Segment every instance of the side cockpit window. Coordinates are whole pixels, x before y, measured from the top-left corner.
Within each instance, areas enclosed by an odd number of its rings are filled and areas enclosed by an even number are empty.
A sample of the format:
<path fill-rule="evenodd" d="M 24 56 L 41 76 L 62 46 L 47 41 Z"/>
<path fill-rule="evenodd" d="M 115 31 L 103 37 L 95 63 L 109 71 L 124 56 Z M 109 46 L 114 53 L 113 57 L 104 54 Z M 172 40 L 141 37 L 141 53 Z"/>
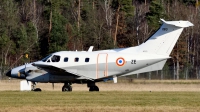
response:
<path fill-rule="evenodd" d="M 54 55 L 53 57 L 52 55 L 51 61 L 54 62 L 59 62 L 60 60 L 60 56 Z"/>
<path fill-rule="evenodd" d="M 52 56 L 53 55 L 49 55 L 41 60 L 44 62 L 46 62 L 48 58 Z M 49 61 L 48 60 L 48 62 L 49 62 Z"/>
<path fill-rule="evenodd" d="M 50 62 L 50 59 L 48 59 L 47 62 Z"/>

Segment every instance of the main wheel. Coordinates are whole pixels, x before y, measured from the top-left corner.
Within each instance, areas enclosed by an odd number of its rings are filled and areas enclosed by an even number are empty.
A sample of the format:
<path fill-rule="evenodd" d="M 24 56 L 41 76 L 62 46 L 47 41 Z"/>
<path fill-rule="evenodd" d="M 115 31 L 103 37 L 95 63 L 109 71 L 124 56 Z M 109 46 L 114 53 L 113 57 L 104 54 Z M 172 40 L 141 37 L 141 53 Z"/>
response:
<path fill-rule="evenodd" d="M 97 91 L 99 91 L 99 88 L 96 86 L 94 86 L 94 90 Z"/>
<path fill-rule="evenodd" d="M 96 86 L 91 86 L 89 90 L 90 91 L 99 91 L 99 88 Z"/>
<path fill-rule="evenodd" d="M 89 91 L 94 91 L 94 86 L 91 86 L 89 89 Z"/>
<path fill-rule="evenodd" d="M 72 91 L 72 87 L 69 85 L 66 86 L 65 84 L 62 88 L 63 93 L 64 92 L 68 92 Z"/>

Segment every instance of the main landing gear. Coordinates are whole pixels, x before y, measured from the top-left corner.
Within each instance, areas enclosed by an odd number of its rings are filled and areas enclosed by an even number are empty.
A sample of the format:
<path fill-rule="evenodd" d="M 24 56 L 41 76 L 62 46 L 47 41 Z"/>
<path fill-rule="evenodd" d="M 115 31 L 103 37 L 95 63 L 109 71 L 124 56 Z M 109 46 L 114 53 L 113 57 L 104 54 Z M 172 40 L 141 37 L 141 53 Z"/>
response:
<path fill-rule="evenodd" d="M 39 88 L 35 88 L 36 84 L 35 82 L 32 82 L 32 86 L 31 84 L 32 88 L 31 91 L 39 91 L 37 92 L 43 91 Z"/>
<path fill-rule="evenodd" d="M 94 82 L 90 81 L 92 82 L 87 82 L 87 86 L 89 89 L 89 91 L 99 91 L 99 89 L 95 84 L 95 82 Z M 62 88 L 62 92 L 71 92 L 72 90 L 72 88 L 71 83 L 64 83 L 63 87 Z"/>
<path fill-rule="evenodd" d="M 65 92 L 71 92 L 72 90 L 72 88 L 71 83 L 65 83 L 63 87 L 62 86 L 62 91 Z"/>
<path fill-rule="evenodd" d="M 87 85 L 88 88 L 89 86 L 89 91 L 92 91 L 90 92 L 95 91 L 99 91 L 98 85 L 97 87 L 95 84 L 95 82 L 88 82 Z"/>
<path fill-rule="evenodd" d="M 89 89 L 89 91 L 99 91 L 99 88 L 96 86 L 91 86 Z"/>

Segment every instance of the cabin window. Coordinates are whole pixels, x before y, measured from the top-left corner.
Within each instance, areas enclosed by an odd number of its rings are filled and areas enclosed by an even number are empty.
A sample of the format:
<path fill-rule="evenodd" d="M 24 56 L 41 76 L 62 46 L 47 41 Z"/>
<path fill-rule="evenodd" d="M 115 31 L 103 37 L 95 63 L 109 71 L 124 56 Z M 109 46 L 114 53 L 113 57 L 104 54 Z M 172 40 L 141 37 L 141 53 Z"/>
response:
<path fill-rule="evenodd" d="M 64 60 L 64 62 L 68 62 L 68 57 L 65 57 Z"/>
<path fill-rule="evenodd" d="M 89 62 L 89 58 L 85 58 L 85 62 Z"/>
<path fill-rule="evenodd" d="M 76 57 L 74 61 L 77 62 L 79 61 L 79 58 Z"/>
<path fill-rule="evenodd" d="M 60 56 L 54 55 L 53 57 L 52 55 L 51 61 L 54 62 L 59 62 L 60 60 Z"/>

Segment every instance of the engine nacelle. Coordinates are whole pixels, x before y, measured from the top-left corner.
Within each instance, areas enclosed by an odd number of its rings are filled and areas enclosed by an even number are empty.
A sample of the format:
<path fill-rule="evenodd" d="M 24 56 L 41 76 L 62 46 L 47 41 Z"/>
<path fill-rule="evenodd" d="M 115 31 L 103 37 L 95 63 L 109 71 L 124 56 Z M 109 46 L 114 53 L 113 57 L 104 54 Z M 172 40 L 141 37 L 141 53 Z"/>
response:
<path fill-rule="evenodd" d="M 23 79 L 25 79 L 27 74 L 28 71 L 29 73 L 29 70 L 38 70 L 38 68 L 33 66 L 32 67 L 32 63 L 24 65 L 23 65 L 12 69 L 6 73 L 6 76 L 14 78 Z"/>
<path fill-rule="evenodd" d="M 6 75 L 13 78 L 24 79 L 25 79 L 25 74 L 24 69 L 25 71 L 25 65 L 23 65 L 18 67 L 17 67 L 7 72 Z"/>
<path fill-rule="evenodd" d="M 11 76 L 9 77 L 21 79 L 25 79 L 25 74 L 20 72 L 14 72 L 13 74 L 11 70 Z"/>

